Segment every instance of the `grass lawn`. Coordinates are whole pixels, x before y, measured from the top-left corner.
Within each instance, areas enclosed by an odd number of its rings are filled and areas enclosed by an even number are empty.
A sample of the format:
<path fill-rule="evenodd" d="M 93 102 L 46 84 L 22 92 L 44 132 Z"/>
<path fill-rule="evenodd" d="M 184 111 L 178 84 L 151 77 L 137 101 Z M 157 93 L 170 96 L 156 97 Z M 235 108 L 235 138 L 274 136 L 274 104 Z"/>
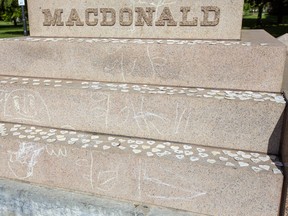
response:
<path fill-rule="evenodd" d="M 23 36 L 23 25 L 21 24 L 17 24 L 19 25 L 15 27 L 11 22 L 6 22 L 0 21 L 0 38 L 15 37 Z"/>
<path fill-rule="evenodd" d="M 278 37 L 286 33 L 288 33 L 288 16 L 285 16 L 284 19 L 284 24 L 277 25 L 277 17 L 275 16 L 271 16 L 267 14 L 264 14 L 263 17 L 262 22 L 262 26 L 257 26 L 256 23 L 257 18 L 257 14 L 248 14 L 250 15 L 245 15 L 243 18 L 243 26 L 242 24 L 243 29 L 264 29 L 268 32 L 275 37 Z"/>

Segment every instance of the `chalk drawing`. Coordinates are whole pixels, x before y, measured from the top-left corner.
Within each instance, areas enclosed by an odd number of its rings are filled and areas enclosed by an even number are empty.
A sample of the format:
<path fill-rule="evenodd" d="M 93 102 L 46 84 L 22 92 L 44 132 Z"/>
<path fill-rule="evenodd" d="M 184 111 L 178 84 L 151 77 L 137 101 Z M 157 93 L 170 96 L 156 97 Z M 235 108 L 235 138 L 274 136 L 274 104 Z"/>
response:
<path fill-rule="evenodd" d="M 20 179 L 25 179 L 30 177 L 33 176 L 34 168 L 37 163 L 37 161 L 41 154 L 43 153 L 44 147 L 32 142 L 23 142 L 19 144 L 19 149 L 16 151 L 8 151 L 9 158 L 8 162 L 8 166 L 10 170 L 13 174 L 16 177 Z"/>
<path fill-rule="evenodd" d="M 43 118 L 44 120 L 49 122 L 50 120 L 50 116 L 47 105 L 39 93 L 39 92 L 34 91 L 25 89 L 16 89 L 7 94 L 5 98 L 4 112 L 4 116 L 12 120 L 18 120 L 27 121 L 40 122 Z"/>

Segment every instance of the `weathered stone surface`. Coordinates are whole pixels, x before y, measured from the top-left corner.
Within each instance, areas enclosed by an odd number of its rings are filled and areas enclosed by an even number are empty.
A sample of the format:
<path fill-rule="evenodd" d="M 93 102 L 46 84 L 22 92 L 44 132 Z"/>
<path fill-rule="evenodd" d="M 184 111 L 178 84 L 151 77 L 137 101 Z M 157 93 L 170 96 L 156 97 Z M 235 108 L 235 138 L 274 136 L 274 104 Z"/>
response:
<path fill-rule="evenodd" d="M 91 80 L 113 82 L 121 82 L 176 86 L 185 86 L 211 88 L 232 89 L 275 92 L 280 92 L 282 87 L 284 66 L 286 57 L 286 46 L 262 30 L 250 31 L 243 31 L 242 40 L 238 42 L 232 41 L 205 41 L 195 40 L 191 41 L 167 40 L 146 40 L 92 39 L 52 38 L 26 38 L 0 40 L 0 49 L 6 51 L 0 53 L 0 62 L 1 74 L 20 76 L 43 77 L 86 80 Z"/>
<path fill-rule="evenodd" d="M 51 1 L 37 0 L 39 1 L 28 0 L 30 32 L 31 36 L 36 36 L 53 37 L 57 36 L 64 37 L 100 37 L 133 38 L 155 38 L 192 39 L 240 39 L 240 35 L 242 20 L 242 16 L 243 0 L 223 0 L 219 1 L 203 0 L 180 0 L 174 1 L 152 0 L 143 1 L 133 0 L 123 0 L 119 1 L 109 0 L 97 0 L 99 1 L 87 0 L 75 1 L 73 0 Z"/>
<path fill-rule="evenodd" d="M 163 215 L 168 216 L 199 216 L 203 214 L 193 213 L 152 206 L 146 206 L 148 205 L 113 200 L 101 197 L 92 196 L 88 194 L 72 192 L 54 188 L 44 187 L 2 179 L 4 180 L 0 180 L 0 206 L 1 216 L 21 215 L 22 216 L 58 216 L 62 215 L 67 216 L 140 216 L 159 216 Z"/>
<path fill-rule="evenodd" d="M 279 207 L 283 177 L 281 171 L 276 166 L 282 166 L 277 157 L 258 153 L 218 149 L 151 140 L 95 134 L 25 125 L 4 123 L 0 125 L 1 131 L 1 138 L 0 176 L 4 178 L 16 179 L 52 187 L 66 188 L 70 190 L 81 191 L 113 198 L 173 208 L 210 215 L 247 215 L 247 211 L 251 215 L 277 215 Z"/>
<path fill-rule="evenodd" d="M 285 69 L 283 83 L 283 88 L 282 86 L 283 91 L 285 91 L 288 96 L 288 33 L 278 38 L 278 40 L 285 44 L 287 48 L 286 64 Z"/>
<path fill-rule="evenodd" d="M 7 121 L 41 125 L 51 127 L 64 128 L 103 133 L 189 143 L 227 148 L 278 154 L 283 121 L 282 115 L 285 107 L 285 101 L 282 95 L 273 93 L 266 93 L 190 88 L 170 87 L 126 84 L 73 81 L 69 80 L 33 79 L 17 77 L 10 77 L 0 76 L 1 90 L 1 103 L 0 116 L 2 120 Z"/>
<path fill-rule="evenodd" d="M 283 215 L 288 216 L 288 198 L 287 200 L 288 194 L 287 195 L 288 187 L 288 179 L 287 181 L 288 171 L 287 169 L 288 165 L 288 118 L 287 107 L 286 110 L 284 122 L 283 136 L 283 140 L 280 153 L 282 156 L 283 160 L 285 164 L 285 173 L 286 179 L 283 186 L 283 192 L 282 207 Z M 286 34 L 282 36 L 277 39 L 287 46 L 287 48 L 286 67 L 285 68 L 283 84 L 283 90 L 287 100 L 288 96 L 288 34 Z"/>

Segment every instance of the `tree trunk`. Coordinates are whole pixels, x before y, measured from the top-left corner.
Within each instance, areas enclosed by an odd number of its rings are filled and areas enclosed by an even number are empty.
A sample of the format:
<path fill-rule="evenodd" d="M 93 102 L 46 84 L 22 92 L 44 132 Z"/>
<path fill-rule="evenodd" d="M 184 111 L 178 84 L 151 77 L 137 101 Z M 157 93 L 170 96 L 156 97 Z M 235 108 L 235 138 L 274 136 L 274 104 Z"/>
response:
<path fill-rule="evenodd" d="M 284 14 L 283 7 L 284 7 L 283 0 L 278 0 L 278 13 L 277 20 L 277 24 L 282 24 L 283 23 L 283 19 L 284 15 L 282 14 Z"/>
<path fill-rule="evenodd" d="M 14 27 L 15 26 L 17 26 L 17 22 L 16 18 L 13 18 Z"/>
<path fill-rule="evenodd" d="M 259 3 L 258 10 L 257 25 L 258 26 L 262 26 L 262 17 L 264 6 L 264 5 L 262 2 L 260 5 Z"/>

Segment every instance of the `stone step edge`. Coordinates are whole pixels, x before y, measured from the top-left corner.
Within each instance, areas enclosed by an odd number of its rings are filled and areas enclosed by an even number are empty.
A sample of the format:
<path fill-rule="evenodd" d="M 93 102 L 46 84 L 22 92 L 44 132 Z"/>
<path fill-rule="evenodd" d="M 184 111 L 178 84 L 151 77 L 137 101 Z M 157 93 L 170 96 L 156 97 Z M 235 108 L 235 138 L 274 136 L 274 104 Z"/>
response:
<path fill-rule="evenodd" d="M 12 139 L 21 140 L 22 145 L 28 145 L 35 142 L 43 144 L 45 150 L 49 155 L 64 156 L 66 153 L 62 151 L 56 152 L 52 149 L 53 145 L 67 145 L 79 148 L 89 149 L 99 151 L 131 154 L 144 157 L 181 161 L 188 163 L 200 163 L 204 165 L 220 166 L 228 168 L 241 170 L 243 169 L 258 173 L 282 174 L 282 170 L 283 164 L 276 155 L 269 155 L 253 152 L 241 151 L 206 147 L 190 144 L 185 144 L 147 139 L 109 135 L 81 132 L 63 129 L 57 129 L 28 125 L 0 122 L 0 136 L 4 143 L 6 139 Z"/>
<path fill-rule="evenodd" d="M 223 100 L 256 101 L 254 102 L 271 102 L 283 104 L 287 104 L 286 103 L 283 93 L 259 92 L 236 90 L 212 89 L 208 89 L 193 87 L 182 87 L 149 85 L 142 84 L 105 82 L 91 81 L 86 81 L 66 79 L 44 78 L 27 77 L 11 76 L 0 75 L 0 85 L 18 85 L 29 86 L 42 87 L 65 88 L 71 88 L 95 91 L 103 90 L 106 91 L 119 91 L 122 93 L 152 94 L 172 95 L 179 94 L 189 97 L 208 98 Z"/>
<path fill-rule="evenodd" d="M 65 214 L 66 216 L 70 215 L 74 215 L 80 212 L 95 216 L 99 214 L 104 215 L 108 212 L 114 213 L 113 211 L 119 215 L 123 216 L 142 215 L 163 215 L 172 216 L 176 215 L 183 216 L 199 216 L 203 214 L 191 213 L 170 208 L 159 207 L 155 205 L 147 205 L 143 203 L 137 203 L 121 200 L 113 200 L 113 199 L 78 191 L 74 191 L 65 189 L 45 186 L 33 183 L 25 183 L 21 181 L 5 179 L 0 178 L 1 197 L 0 198 L 0 209 L 4 215 L 4 213 L 12 213 L 27 214 L 27 212 L 31 215 L 40 215 L 44 212 L 49 210 L 53 215 Z"/>
<path fill-rule="evenodd" d="M 91 38 L 71 37 L 67 38 L 59 37 L 20 37 L 18 38 L 6 38 L 0 39 L 0 41 L 16 41 L 39 42 L 50 42 L 54 43 L 57 42 L 80 43 L 87 43 L 91 44 L 94 43 L 98 43 L 131 44 L 154 44 L 177 45 L 185 45 L 191 46 L 195 45 L 220 46 L 249 46 L 247 47 L 254 46 L 281 46 L 281 43 L 270 43 L 266 40 L 261 41 L 257 42 L 253 41 L 249 41 L 221 40 L 193 40 L 195 39 L 189 40 L 190 39 L 185 40 L 181 39 L 177 40 L 173 39 L 128 39 L 122 38 L 124 39 L 116 38 Z"/>

